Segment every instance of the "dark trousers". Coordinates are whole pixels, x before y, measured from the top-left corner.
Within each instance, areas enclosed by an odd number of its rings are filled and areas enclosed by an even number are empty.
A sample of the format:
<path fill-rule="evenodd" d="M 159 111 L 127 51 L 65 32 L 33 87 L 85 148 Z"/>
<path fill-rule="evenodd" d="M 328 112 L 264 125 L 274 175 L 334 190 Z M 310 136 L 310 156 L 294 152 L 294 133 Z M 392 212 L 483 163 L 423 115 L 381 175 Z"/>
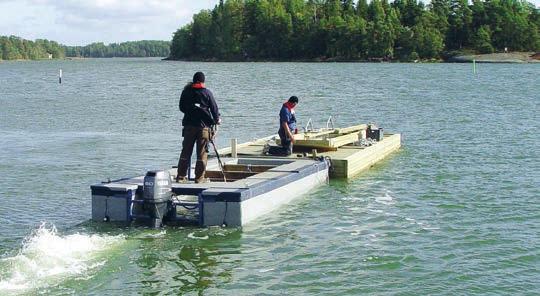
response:
<path fill-rule="evenodd" d="M 197 161 L 195 168 L 195 180 L 198 182 L 204 179 L 207 162 L 207 148 L 210 138 L 209 128 L 186 126 L 183 129 L 183 136 L 182 149 L 178 165 L 178 177 L 181 178 L 186 176 L 189 168 L 189 163 L 193 150 L 194 145 L 196 144 Z"/>
<path fill-rule="evenodd" d="M 278 133 L 281 143 L 281 147 L 271 146 L 269 152 L 269 154 L 277 156 L 287 156 L 292 154 L 293 149 L 293 145 L 291 139 L 286 136 L 285 132 L 280 130 Z"/>

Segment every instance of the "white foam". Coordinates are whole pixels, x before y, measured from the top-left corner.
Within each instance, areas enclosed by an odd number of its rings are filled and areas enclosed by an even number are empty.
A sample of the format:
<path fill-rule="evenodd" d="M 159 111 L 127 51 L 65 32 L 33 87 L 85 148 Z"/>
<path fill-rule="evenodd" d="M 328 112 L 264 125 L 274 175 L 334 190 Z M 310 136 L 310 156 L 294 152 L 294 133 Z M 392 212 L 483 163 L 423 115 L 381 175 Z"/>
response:
<path fill-rule="evenodd" d="M 148 233 L 143 236 L 146 238 L 157 238 L 164 237 L 166 234 L 166 230 L 162 230 L 156 233 Z"/>
<path fill-rule="evenodd" d="M 385 192 L 384 196 L 379 196 L 375 197 L 375 201 L 382 204 L 389 205 L 394 203 L 393 197 L 388 193 L 390 192 Z"/>
<path fill-rule="evenodd" d="M 83 234 L 59 235 L 54 225 L 43 223 L 40 227 L 24 240 L 22 248 L 16 256 L 9 257 L 0 259 L 0 294 L 29 292 L 27 290 L 52 286 L 70 277 L 84 275 L 89 271 L 97 268 L 105 263 L 104 256 L 99 253 L 126 239 L 122 236 L 92 235 Z"/>
<path fill-rule="evenodd" d="M 189 233 L 187 237 L 191 239 L 194 239 L 205 240 L 209 239 L 209 236 L 208 235 L 202 236 L 196 236 L 194 232 L 190 233 Z"/>

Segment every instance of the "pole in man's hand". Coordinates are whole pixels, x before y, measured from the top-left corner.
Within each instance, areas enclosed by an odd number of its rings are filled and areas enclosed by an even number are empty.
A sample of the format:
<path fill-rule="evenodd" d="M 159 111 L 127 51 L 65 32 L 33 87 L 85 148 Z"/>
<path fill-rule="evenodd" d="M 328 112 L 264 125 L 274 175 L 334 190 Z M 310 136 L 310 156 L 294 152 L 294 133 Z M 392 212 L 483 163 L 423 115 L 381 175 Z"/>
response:
<path fill-rule="evenodd" d="M 222 173 L 224 182 L 227 182 L 225 173 L 224 166 L 222 162 L 217 148 L 214 141 L 214 138 L 217 132 L 217 128 L 215 125 L 211 127 L 210 143 L 211 143 L 213 147 L 218 160 L 218 163 Z"/>

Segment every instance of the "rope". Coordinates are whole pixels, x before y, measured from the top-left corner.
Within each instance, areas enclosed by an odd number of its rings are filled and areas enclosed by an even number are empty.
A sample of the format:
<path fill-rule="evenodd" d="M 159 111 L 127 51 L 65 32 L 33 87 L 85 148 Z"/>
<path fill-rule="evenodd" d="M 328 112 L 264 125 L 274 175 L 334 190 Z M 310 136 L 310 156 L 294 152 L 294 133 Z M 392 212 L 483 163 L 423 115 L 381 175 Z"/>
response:
<path fill-rule="evenodd" d="M 184 204 L 180 203 L 183 202 L 177 197 L 179 196 L 176 196 L 172 198 L 173 200 L 173 205 L 178 206 L 180 206 L 186 209 L 191 211 L 196 209 L 199 208 L 199 204 L 194 204 L 196 205 L 191 206 Z M 174 203 L 175 201 L 176 203 L 176 204 Z"/>
<path fill-rule="evenodd" d="M 156 209 L 157 215 L 158 217 L 162 217 L 162 216 L 157 206 L 157 203 L 154 203 L 155 211 Z M 163 218 L 160 218 L 158 219 L 162 221 Z M 162 223 L 163 222 L 160 222 L 160 227 Z"/>
<path fill-rule="evenodd" d="M 198 208 L 199 207 L 198 205 L 190 206 L 182 204 L 178 204 L 182 207 L 188 210 L 194 210 Z"/>
<path fill-rule="evenodd" d="M 225 201 L 225 210 L 223 218 L 222 226 L 226 226 L 227 225 L 226 223 L 226 219 L 228 208 L 228 203 L 229 202 Z"/>
<path fill-rule="evenodd" d="M 104 221 L 107 222 L 109 221 L 108 210 L 108 198 L 110 197 L 106 197 L 105 200 L 105 206 Z"/>

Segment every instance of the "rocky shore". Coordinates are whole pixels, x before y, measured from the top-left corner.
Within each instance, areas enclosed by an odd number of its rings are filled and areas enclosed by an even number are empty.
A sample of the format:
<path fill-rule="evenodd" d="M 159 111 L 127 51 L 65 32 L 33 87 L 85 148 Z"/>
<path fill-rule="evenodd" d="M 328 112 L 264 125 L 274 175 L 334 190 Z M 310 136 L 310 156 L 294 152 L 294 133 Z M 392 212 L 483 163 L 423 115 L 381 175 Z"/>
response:
<path fill-rule="evenodd" d="M 452 57 L 447 60 L 447 62 L 453 62 L 462 63 L 473 62 L 474 59 L 478 63 L 540 63 L 540 53 L 530 52 L 511 52 L 507 53 L 496 53 L 488 54 L 466 55 L 461 55 Z"/>

